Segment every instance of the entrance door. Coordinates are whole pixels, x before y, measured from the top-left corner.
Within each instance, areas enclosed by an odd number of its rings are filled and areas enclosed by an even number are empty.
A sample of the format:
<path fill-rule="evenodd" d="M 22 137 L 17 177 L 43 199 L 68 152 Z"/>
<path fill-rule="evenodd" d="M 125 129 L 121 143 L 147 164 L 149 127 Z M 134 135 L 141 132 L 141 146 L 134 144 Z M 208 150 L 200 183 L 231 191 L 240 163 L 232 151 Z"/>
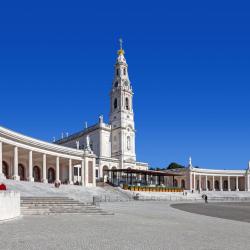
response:
<path fill-rule="evenodd" d="M 48 182 L 50 183 L 54 183 L 55 181 L 55 170 L 53 168 L 49 168 L 48 171 Z"/>
<path fill-rule="evenodd" d="M 34 166 L 33 171 L 33 175 L 35 183 L 36 182 L 40 182 L 41 180 L 40 168 L 38 166 Z"/>
<path fill-rule="evenodd" d="M 18 167 L 18 175 L 20 176 L 20 180 L 25 180 L 25 169 L 23 165 L 21 164 L 19 164 Z"/>

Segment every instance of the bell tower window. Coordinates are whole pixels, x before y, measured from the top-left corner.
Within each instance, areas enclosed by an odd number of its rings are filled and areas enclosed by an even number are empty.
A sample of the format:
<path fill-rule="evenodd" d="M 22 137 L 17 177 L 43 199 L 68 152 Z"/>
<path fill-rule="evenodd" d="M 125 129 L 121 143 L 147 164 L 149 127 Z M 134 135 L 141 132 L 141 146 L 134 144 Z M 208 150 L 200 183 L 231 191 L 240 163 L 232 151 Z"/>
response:
<path fill-rule="evenodd" d="M 127 97 L 125 100 L 125 106 L 128 111 L 129 109 L 129 99 Z"/>
<path fill-rule="evenodd" d="M 115 98 L 114 103 L 114 109 L 118 108 L 117 107 L 117 98 Z"/>
<path fill-rule="evenodd" d="M 116 74 L 118 77 L 119 73 L 119 69 L 116 70 Z"/>
<path fill-rule="evenodd" d="M 118 87 L 118 81 L 115 82 L 115 87 Z"/>
<path fill-rule="evenodd" d="M 124 68 L 123 71 L 124 75 L 126 75 L 126 68 Z"/>

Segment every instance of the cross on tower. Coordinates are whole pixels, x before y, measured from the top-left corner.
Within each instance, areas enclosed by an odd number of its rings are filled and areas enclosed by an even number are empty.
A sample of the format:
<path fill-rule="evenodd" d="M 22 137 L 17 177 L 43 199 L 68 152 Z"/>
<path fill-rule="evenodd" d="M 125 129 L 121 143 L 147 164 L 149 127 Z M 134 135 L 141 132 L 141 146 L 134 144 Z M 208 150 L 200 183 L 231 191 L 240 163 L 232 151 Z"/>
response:
<path fill-rule="evenodd" d="M 119 40 L 120 46 L 121 51 L 122 49 L 122 47 L 123 41 L 121 37 Z"/>

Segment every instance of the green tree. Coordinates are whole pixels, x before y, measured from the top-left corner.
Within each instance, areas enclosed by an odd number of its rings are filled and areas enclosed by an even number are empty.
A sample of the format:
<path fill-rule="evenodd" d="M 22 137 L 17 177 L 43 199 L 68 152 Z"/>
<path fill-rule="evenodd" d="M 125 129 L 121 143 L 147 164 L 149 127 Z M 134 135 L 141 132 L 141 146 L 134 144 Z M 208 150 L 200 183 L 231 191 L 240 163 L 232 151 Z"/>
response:
<path fill-rule="evenodd" d="M 170 163 L 168 167 L 165 169 L 172 169 L 185 168 L 185 167 L 177 163 L 173 162 L 171 163 Z"/>

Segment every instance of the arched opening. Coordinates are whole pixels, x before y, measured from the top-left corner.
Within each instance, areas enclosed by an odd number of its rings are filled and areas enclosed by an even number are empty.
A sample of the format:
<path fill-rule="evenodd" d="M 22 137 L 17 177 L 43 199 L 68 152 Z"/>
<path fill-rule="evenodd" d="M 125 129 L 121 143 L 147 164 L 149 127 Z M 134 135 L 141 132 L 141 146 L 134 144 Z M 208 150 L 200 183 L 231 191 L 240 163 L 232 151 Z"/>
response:
<path fill-rule="evenodd" d="M 118 81 L 115 82 L 115 87 L 118 87 Z"/>
<path fill-rule="evenodd" d="M 117 107 L 117 98 L 115 98 L 114 103 L 114 109 L 118 108 Z"/>
<path fill-rule="evenodd" d="M 129 99 L 127 97 L 125 100 L 125 106 L 128 111 L 129 109 Z"/>
<path fill-rule="evenodd" d="M 181 188 L 185 189 L 185 180 L 183 178 L 181 181 Z"/>
<path fill-rule="evenodd" d="M 103 166 L 103 181 L 106 182 L 108 181 L 108 168 L 109 170 L 108 166 L 104 165 L 106 166 Z"/>
<path fill-rule="evenodd" d="M 211 187 L 209 179 L 207 182 L 207 186 L 208 190 L 211 190 Z"/>
<path fill-rule="evenodd" d="M 8 164 L 4 161 L 2 163 L 3 165 L 2 166 L 3 170 L 2 168 L 3 173 L 7 179 L 8 177 L 9 179 L 9 169 Z"/>
<path fill-rule="evenodd" d="M 224 180 L 223 185 L 223 190 L 228 190 L 228 181 L 226 180 Z"/>
<path fill-rule="evenodd" d="M 23 180 L 21 181 L 25 180 L 25 168 L 22 164 L 18 164 L 18 174 L 20 178 L 20 180 Z"/>
<path fill-rule="evenodd" d="M 49 168 L 48 171 L 48 182 L 50 183 L 54 183 L 55 181 L 55 170 L 53 168 Z"/>
<path fill-rule="evenodd" d="M 124 68 L 123 71 L 124 75 L 126 75 L 126 68 Z"/>
<path fill-rule="evenodd" d="M 34 181 L 36 182 L 40 182 L 41 181 L 41 177 L 40 168 L 38 166 L 34 166 L 33 169 L 33 173 Z"/>
<path fill-rule="evenodd" d="M 217 179 L 215 182 L 215 190 L 219 190 L 219 181 Z"/>
<path fill-rule="evenodd" d="M 178 187 L 178 183 L 177 179 L 174 179 L 173 185 L 174 187 Z"/>

